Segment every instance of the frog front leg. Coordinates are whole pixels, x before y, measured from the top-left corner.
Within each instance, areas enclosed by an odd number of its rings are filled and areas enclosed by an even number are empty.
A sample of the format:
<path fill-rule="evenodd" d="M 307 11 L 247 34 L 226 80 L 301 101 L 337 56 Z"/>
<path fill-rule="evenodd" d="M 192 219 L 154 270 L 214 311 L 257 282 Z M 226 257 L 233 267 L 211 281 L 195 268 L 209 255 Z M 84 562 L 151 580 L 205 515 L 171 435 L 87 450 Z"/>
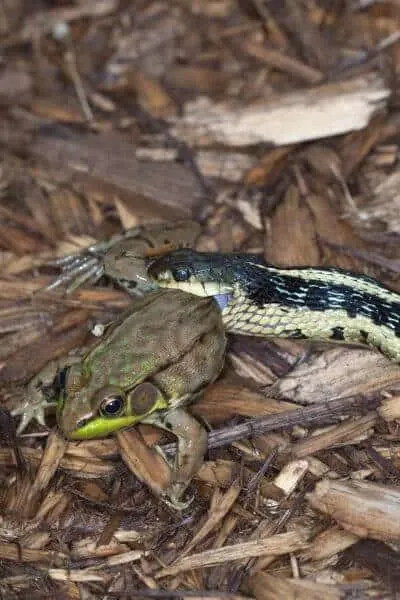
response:
<path fill-rule="evenodd" d="M 197 419 L 190 414 L 183 408 L 176 408 L 167 412 L 154 415 L 152 423 L 156 426 L 172 433 L 177 439 L 177 450 L 173 464 L 170 465 L 171 471 L 171 477 L 169 486 L 164 492 L 165 500 L 175 508 L 180 509 L 187 507 L 191 500 L 185 503 L 181 499 L 192 479 L 202 465 L 207 448 L 207 432 Z M 163 452 L 162 454 L 169 465 L 169 462 Z"/>
<path fill-rule="evenodd" d="M 41 425 L 46 427 L 45 420 L 45 413 L 46 409 L 56 406 L 56 402 L 52 401 L 52 395 L 51 390 L 58 371 L 60 367 L 60 361 L 54 360 L 49 363 L 35 376 L 29 382 L 24 391 L 24 396 L 20 405 L 11 411 L 12 416 L 22 416 L 16 432 L 20 435 L 26 428 L 31 421 L 35 420 Z"/>
<path fill-rule="evenodd" d="M 35 420 L 44 427 L 46 427 L 45 418 L 45 412 L 49 409 L 58 408 L 60 395 L 64 387 L 64 382 L 67 369 L 81 360 L 79 356 L 74 357 L 69 356 L 51 361 L 35 376 L 29 382 L 25 388 L 22 401 L 16 408 L 11 411 L 12 416 L 22 416 L 17 429 L 17 435 L 21 434 L 31 422 Z"/>

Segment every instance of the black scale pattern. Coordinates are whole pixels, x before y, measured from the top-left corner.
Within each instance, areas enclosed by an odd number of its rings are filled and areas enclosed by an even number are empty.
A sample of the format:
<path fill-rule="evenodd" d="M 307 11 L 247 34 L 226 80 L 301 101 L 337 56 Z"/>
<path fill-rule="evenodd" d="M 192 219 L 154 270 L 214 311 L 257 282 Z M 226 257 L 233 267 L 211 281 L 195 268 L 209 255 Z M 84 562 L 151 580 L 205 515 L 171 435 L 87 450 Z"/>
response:
<path fill-rule="evenodd" d="M 394 331 L 396 336 L 400 337 L 400 302 L 391 302 L 376 295 L 355 289 L 347 285 L 302 278 L 290 275 L 276 274 L 253 267 L 246 278 L 245 288 L 251 300 L 261 307 L 265 304 L 275 302 L 287 307 L 298 308 L 303 306 L 314 311 L 323 311 L 327 309 L 344 309 L 349 317 L 353 318 L 358 315 L 367 317 L 374 323 L 379 326 L 383 325 Z M 333 331 L 333 339 L 343 339 L 343 330 L 340 326 Z M 363 279 L 382 289 L 386 289 L 370 278 L 360 275 L 357 279 Z M 317 269 L 328 273 L 348 273 L 331 268 L 332 269 Z M 301 296 L 295 294 L 300 291 Z"/>

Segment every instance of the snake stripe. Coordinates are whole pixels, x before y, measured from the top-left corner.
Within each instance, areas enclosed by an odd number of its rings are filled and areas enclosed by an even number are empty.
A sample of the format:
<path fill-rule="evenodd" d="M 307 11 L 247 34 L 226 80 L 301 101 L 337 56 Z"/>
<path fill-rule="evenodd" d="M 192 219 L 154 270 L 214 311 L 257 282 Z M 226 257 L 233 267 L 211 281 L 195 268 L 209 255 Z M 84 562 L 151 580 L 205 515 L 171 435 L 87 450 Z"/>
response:
<path fill-rule="evenodd" d="M 393 332 L 395 336 L 400 336 L 400 305 L 399 296 L 369 278 L 358 278 L 336 270 L 328 269 L 282 270 L 254 265 L 251 279 L 247 280 L 245 287 L 249 299 L 261 308 L 270 303 L 276 303 L 283 306 L 308 309 L 319 312 L 325 312 L 330 309 L 343 311 L 349 319 L 358 316 L 364 316 L 377 326 L 385 326 Z"/>
<path fill-rule="evenodd" d="M 399 294 L 390 290 L 373 278 L 363 274 L 357 274 L 341 269 L 334 267 L 306 267 L 294 268 L 290 267 L 284 268 L 278 268 L 263 264 L 262 261 L 249 262 L 261 270 L 267 270 L 271 275 L 274 273 L 292 277 L 296 277 L 307 282 L 311 280 L 322 283 L 326 282 L 332 285 L 343 285 L 353 289 L 373 295 L 378 297 L 384 301 L 393 302 L 400 302 Z"/>

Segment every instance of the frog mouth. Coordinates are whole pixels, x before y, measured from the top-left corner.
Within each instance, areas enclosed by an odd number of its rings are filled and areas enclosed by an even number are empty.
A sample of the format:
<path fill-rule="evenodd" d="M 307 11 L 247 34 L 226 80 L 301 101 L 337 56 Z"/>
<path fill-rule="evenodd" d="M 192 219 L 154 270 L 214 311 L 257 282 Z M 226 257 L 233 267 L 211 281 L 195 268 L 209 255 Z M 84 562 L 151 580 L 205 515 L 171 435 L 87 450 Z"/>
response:
<path fill-rule="evenodd" d="M 103 417 L 83 419 L 76 429 L 69 431 L 63 430 L 64 435 L 71 440 L 84 440 L 101 438 L 112 434 L 116 431 L 132 426 L 139 422 L 142 418 L 135 416 L 122 416 L 112 419 L 108 419 Z"/>

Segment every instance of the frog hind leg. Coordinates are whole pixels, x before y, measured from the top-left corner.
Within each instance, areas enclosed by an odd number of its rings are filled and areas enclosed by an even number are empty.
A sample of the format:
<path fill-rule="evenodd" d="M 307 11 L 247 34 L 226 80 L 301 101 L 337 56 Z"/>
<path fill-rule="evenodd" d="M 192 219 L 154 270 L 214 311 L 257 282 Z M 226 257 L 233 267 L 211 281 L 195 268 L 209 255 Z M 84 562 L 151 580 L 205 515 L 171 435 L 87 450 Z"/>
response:
<path fill-rule="evenodd" d="M 164 492 L 164 500 L 175 509 L 181 510 L 187 507 L 191 503 L 192 497 L 186 502 L 182 502 L 182 497 L 190 483 L 193 477 L 202 465 L 207 448 L 207 432 L 197 419 L 190 414 L 183 408 L 176 408 L 166 412 L 159 413 L 152 416 L 151 423 L 152 424 L 173 434 L 177 439 L 177 450 L 172 466 L 160 448 L 158 450 L 171 468 L 171 480 L 169 486 Z"/>

